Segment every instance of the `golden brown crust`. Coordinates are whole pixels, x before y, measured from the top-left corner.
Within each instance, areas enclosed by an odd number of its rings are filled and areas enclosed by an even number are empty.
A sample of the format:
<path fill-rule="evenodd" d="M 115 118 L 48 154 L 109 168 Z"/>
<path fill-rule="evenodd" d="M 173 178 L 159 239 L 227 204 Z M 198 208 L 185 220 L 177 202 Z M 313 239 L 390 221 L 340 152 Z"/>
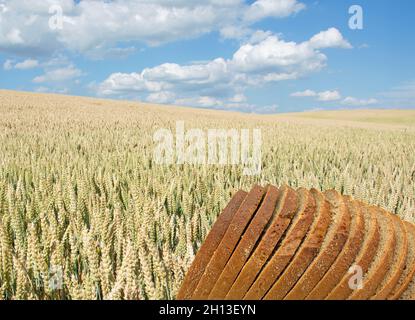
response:
<path fill-rule="evenodd" d="M 177 295 L 177 299 L 220 299 L 245 300 L 268 299 L 350 300 L 415 299 L 415 225 L 408 223 L 378 207 L 370 206 L 346 196 L 342 196 L 333 190 L 321 193 L 313 188 L 310 192 L 302 187 L 296 191 L 286 186 L 281 188 L 256 186 L 248 193 L 241 191 L 234 196 L 217 220 L 197 254 Z M 355 288 L 357 277 L 362 278 L 362 287 Z"/>
<path fill-rule="evenodd" d="M 347 206 L 352 218 L 352 228 L 348 239 L 343 249 L 334 263 L 314 289 L 311 292 L 306 299 L 311 300 L 320 300 L 326 298 L 327 296 L 332 290 L 342 279 L 349 269 L 358 254 L 363 242 L 365 229 L 365 223 L 363 214 L 359 206 L 349 197 L 344 197 Z"/>
<path fill-rule="evenodd" d="M 249 300 L 253 300 L 262 299 L 267 292 L 278 278 L 279 276 L 284 270 L 295 254 L 298 248 L 301 244 L 312 222 L 316 208 L 315 200 L 308 191 L 304 189 L 300 189 L 306 196 L 307 202 L 305 208 L 300 214 L 299 219 L 290 228 L 285 238 L 270 260 L 265 266 L 262 271 L 245 296 L 244 299 Z"/>
<path fill-rule="evenodd" d="M 241 271 L 226 297 L 226 299 L 233 300 L 242 299 L 254 281 L 256 277 L 268 259 L 272 252 L 274 247 L 276 246 L 290 224 L 292 219 L 297 211 L 299 199 L 297 193 L 292 189 L 288 187 L 281 188 L 280 196 L 278 201 L 280 205 L 279 209 L 271 223 L 265 232 L 258 245 L 249 259 Z"/>
<path fill-rule="evenodd" d="M 190 299 L 206 268 L 213 254 L 223 237 L 234 216 L 246 197 L 248 193 L 241 190 L 236 193 L 232 198 L 221 214 L 217 219 L 211 230 L 197 253 L 193 262 L 187 273 L 176 299 L 181 300 Z"/>
<path fill-rule="evenodd" d="M 387 213 L 380 208 L 375 208 L 378 218 L 382 215 L 386 217 L 386 221 L 382 220 L 378 220 L 381 226 L 381 231 L 386 238 L 386 242 L 384 246 L 379 246 L 378 251 L 379 259 L 374 260 L 368 272 L 363 276 L 363 288 L 355 290 L 348 299 L 353 300 L 364 300 L 368 299 L 376 293 L 376 291 L 388 270 L 388 268 L 392 261 L 396 240 L 396 232 L 394 224 L 394 220 L 391 214 Z"/>
<path fill-rule="evenodd" d="M 301 276 L 319 252 L 331 220 L 330 213 L 330 206 L 321 193 L 315 189 L 311 189 L 311 193 L 315 200 L 317 205 L 317 211 L 316 209 L 313 225 L 309 233 L 306 237 L 303 243 L 293 259 L 279 279 L 276 282 L 265 297 L 265 299 L 278 300 L 284 298 L 284 297 Z"/>
<path fill-rule="evenodd" d="M 408 253 L 405 267 L 406 271 L 401 277 L 403 276 L 402 280 L 398 282 L 399 284 L 393 289 L 388 298 L 390 300 L 396 300 L 400 298 L 404 293 L 415 276 L 415 253 L 411 257 Z M 415 245 L 415 226 L 410 223 L 405 221 L 404 224 L 406 233 L 408 237 L 408 244 L 414 251 Z"/>
<path fill-rule="evenodd" d="M 403 221 L 395 215 L 391 215 L 393 218 L 396 228 L 396 234 L 398 234 L 397 239 L 394 250 L 394 256 L 392 260 L 392 264 L 388 266 L 388 272 L 382 283 L 382 287 L 378 289 L 375 295 L 370 299 L 377 300 L 385 300 L 389 295 L 398 282 L 400 277 L 404 270 L 407 255 L 408 251 L 408 241 Z"/>
<path fill-rule="evenodd" d="M 366 241 L 364 242 L 356 259 L 353 264 L 361 267 L 363 274 L 367 272 L 376 254 L 379 245 L 380 237 L 380 229 L 379 225 L 378 220 L 375 213 L 373 212 L 373 208 L 368 206 L 361 202 L 356 201 L 359 207 L 362 209 L 363 213 L 370 216 L 370 223 L 365 228 L 365 232 L 368 233 Z M 350 279 L 354 274 L 347 273 L 335 288 L 329 294 L 325 299 L 332 300 L 343 300 L 352 294 L 353 290 L 350 288 L 349 283 Z"/>
<path fill-rule="evenodd" d="M 224 299 L 245 263 L 248 259 L 254 247 L 263 231 L 273 214 L 277 203 L 278 195 L 278 189 L 272 186 L 270 186 L 262 202 L 261 206 L 245 232 L 244 233 L 239 243 L 226 265 L 211 292 L 207 298 L 217 300 Z"/>
<path fill-rule="evenodd" d="M 226 264 L 246 227 L 255 213 L 263 198 L 265 189 L 259 186 L 255 186 L 246 197 L 238 210 L 235 214 L 225 234 L 209 262 L 191 298 L 193 300 L 207 299 L 211 291 L 223 268 Z"/>
<path fill-rule="evenodd" d="M 323 277 L 340 253 L 348 238 L 350 227 L 351 218 L 343 199 L 336 191 L 332 190 L 324 193 L 324 194 L 331 206 L 331 210 L 339 210 L 338 219 L 333 221 L 333 231 L 329 239 L 327 234 L 325 241 L 328 242 L 323 246 L 322 250 L 297 283 L 287 295 L 285 299 L 305 299 L 312 290 Z"/>

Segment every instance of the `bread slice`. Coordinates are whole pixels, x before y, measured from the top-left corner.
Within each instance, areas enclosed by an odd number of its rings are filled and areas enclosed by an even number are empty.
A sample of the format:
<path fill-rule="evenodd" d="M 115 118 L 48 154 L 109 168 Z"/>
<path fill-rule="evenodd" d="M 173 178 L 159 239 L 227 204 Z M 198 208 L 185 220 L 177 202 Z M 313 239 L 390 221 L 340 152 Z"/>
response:
<path fill-rule="evenodd" d="M 285 296 L 298 280 L 319 252 L 331 220 L 329 203 L 325 199 L 322 193 L 312 188 L 311 193 L 315 200 L 317 206 L 313 223 L 310 230 L 300 248 L 287 268 L 265 297 L 265 299 L 280 300 Z"/>
<path fill-rule="evenodd" d="M 403 272 L 396 286 L 393 290 L 387 298 L 391 300 L 396 300 L 400 298 L 408 288 L 411 282 L 411 281 L 415 281 L 414 276 L 415 278 L 415 226 L 410 223 L 405 221 L 404 224 L 406 232 L 408 239 L 408 253 L 406 258 L 405 267 Z"/>
<path fill-rule="evenodd" d="M 278 189 L 272 186 L 270 186 L 259 209 L 246 230 L 237 246 L 218 279 L 208 298 L 216 300 L 224 299 L 245 263 L 251 254 L 254 247 L 273 214 L 275 210 L 278 197 Z"/>
<path fill-rule="evenodd" d="M 377 217 L 372 208 L 361 202 L 355 201 L 356 205 L 361 208 L 365 221 L 365 228 L 364 239 L 358 254 L 352 266 L 360 266 L 363 274 L 367 272 L 376 254 L 380 239 L 380 229 Z M 353 274 L 348 272 L 337 285 L 328 295 L 325 299 L 332 300 L 344 300 L 352 294 L 352 289 L 349 284 L 349 282 Z"/>
<path fill-rule="evenodd" d="M 415 300 L 415 278 L 412 278 L 412 279 L 409 284 L 406 290 L 405 290 L 400 298 L 400 300 Z"/>
<path fill-rule="evenodd" d="M 280 191 L 276 209 L 274 215 L 257 245 L 253 253 L 241 271 L 225 298 L 229 300 L 238 300 L 242 299 L 256 278 L 256 277 L 283 236 L 300 206 L 300 200 L 296 192 L 287 186 L 283 186 Z"/>
<path fill-rule="evenodd" d="M 221 214 L 217 219 L 211 230 L 202 245 L 198 251 L 194 260 L 186 275 L 181 288 L 177 295 L 176 299 L 181 300 L 185 300 L 190 299 L 205 270 L 205 269 L 223 237 L 234 216 L 246 197 L 248 193 L 241 190 L 236 193 L 232 198 Z"/>
<path fill-rule="evenodd" d="M 276 248 L 274 253 L 244 297 L 247 300 L 257 300 L 262 299 L 273 284 L 278 278 L 292 259 L 307 233 L 313 221 L 316 204 L 314 199 L 310 192 L 305 189 L 299 189 L 298 192 L 300 196 L 300 199 L 306 199 L 301 201 L 301 208 L 294 220 L 280 246 Z"/>
<path fill-rule="evenodd" d="M 395 215 L 392 215 L 395 224 L 396 236 L 396 242 L 393 255 L 392 262 L 388 267 L 388 270 L 375 295 L 370 299 L 377 300 L 384 300 L 387 298 L 398 282 L 403 272 L 405 266 L 406 258 L 408 251 L 408 240 L 403 221 Z"/>
<path fill-rule="evenodd" d="M 264 195 L 265 189 L 259 186 L 255 186 L 249 193 L 238 210 L 235 214 L 225 234 L 209 262 L 193 294 L 191 299 L 196 300 L 207 299 L 222 270 L 223 269 L 237 244 L 246 227 L 249 223 L 260 205 Z"/>
<path fill-rule="evenodd" d="M 396 232 L 393 216 L 385 213 L 381 208 L 376 207 L 372 207 L 377 217 L 380 228 L 380 240 L 377 252 L 368 271 L 363 276 L 362 283 L 363 287 L 359 289 L 355 289 L 348 298 L 352 300 L 364 300 L 368 299 L 375 294 L 378 287 L 388 270 L 393 258 L 393 253 L 396 241 Z"/>
<path fill-rule="evenodd" d="M 350 230 L 351 217 L 343 198 L 336 190 L 331 190 L 324 193 L 325 197 L 330 204 L 332 215 L 332 220 L 322 246 L 319 254 L 297 283 L 287 295 L 284 299 L 293 300 L 305 299 L 323 277 L 337 258 L 348 238 Z"/>
<path fill-rule="evenodd" d="M 342 250 L 333 264 L 318 284 L 305 299 L 312 300 L 321 300 L 327 297 L 327 296 L 337 285 L 348 271 L 350 267 L 355 260 L 361 248 L 364 239 L 365 227 L 365 219 L 363 214 L 359 205 L 350 198 L 352 197 L 345 196 L 344 198 L 347 208 L 351 215 L 351 224 L 349 236 Z"/>

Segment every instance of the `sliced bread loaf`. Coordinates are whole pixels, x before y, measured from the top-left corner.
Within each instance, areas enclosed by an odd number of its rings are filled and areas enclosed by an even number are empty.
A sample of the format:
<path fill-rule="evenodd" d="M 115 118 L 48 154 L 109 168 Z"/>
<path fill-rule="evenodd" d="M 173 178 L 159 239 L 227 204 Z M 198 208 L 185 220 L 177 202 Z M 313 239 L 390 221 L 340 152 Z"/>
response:
<path fill-rule="evenodd" d="M 190 299 L 212 256 L 223 237 L 235 214 L 248 194 L 244 191 L 238 191 L 232 198 L 221 214 L 218 218 L 196 255 L 194 261 L 188 271 L 176 299 L 181 300 Z"/>
<path fill-rule="evenodd" d="M 305 200 L 297 195 L 297 194 L 294 190 L 287 186 L 283 186 L 280 190 L 276 208 L 274 215 L 265 229 L 264 233 L 253 252 L 253 253 L 244 266 L 235 281 L 225 298 L 231 300 L 237 300 L 242 299 L 256 278 L 262 268 L 285 233 L 293 218 L 299 210 L 303 210 L 302 204 Z"/>
<path fill-rule="evenodd" d="M 362 282 L 362 288 L 356 288 L 348 298 L 352 300 L 364 300 L 368 299 L 375 294 L 378 287 L 388 270 L 393 258 L 393 253 L 396 241 L 396 233 L 393 215 L 387 214 L 377 207 L 372 207 L 375 213 L 380 227 L 380 240 L 377 252 L 372 262 L 368 271 L 363 275 Z"/>
<path fill-rule="evenodd" d="M 322 246 L 319 254 L 313 262 L 307 269 L 300 279 L 284 299 L 305 299 L 317 284 L 321 280 L 338 256 L 347 240 L 350 230 L 351 217 L 343 198 L 336 190 L 331 190 L 324 193 L 325 197 L 330 204 L 330 208 L 332 215 L 332 220 Z"/>
<path fill-rule="evenodd" d="M 405 221 L 404 223 L 406 232 L 408 239 L 408 253 L 406 258 L 405 267 L 403 272 L 396 286 L 390 294 L 388 299 L 392 300 L 396 300 L 403 296 L 405 291 L 407 290 L 409 285 L 411 281 L 415 281 L 415 226 L 410 223 Z"/>
<path fill-rule="evenodd" d="M 351 223 L 350 234 L 341 252 L 333 264 L 321 280 L 306 298 L 310 300 L 320 300 L 326 298 L 327 296 L 342 279 L 349 269 L 352 264 L 355 260 L 363 242 L 365 230 L 365 221 L 364 216 L 360 208 L 360 206 L 349 197 L 344 197 L 347 208 L 351 215 Z"/>
<path fill-rule="evenodd" d="M 376 215 L 370 207 L 361 202 L 356 201 L 356 205 L 362 210 L 365 221 L 365 235 L 358 254 L 352 266 L 359 266 L 361 269 L 363 274 L 367 272 L 376 254 L 380 239 L 380 229 Z M 353 290 L 349 284 L 350 281 L 353 274 L 348 272 L 337 285 L 328 295 L 325 299 L 334 300 L 343 300 L 350 296 Z"/>
<path fill-rule="evenodd" d="M 327 232 L 330 221 L 331 223 L 330 207 L 323 194 L 312 188 L 311 193 L 315 200 L 316 204 L 316 209 L 314 221 L 303 243 L 293 259 L 279 279 L 276 282 L 265 297 L 265 299 L 280 300 L 282 299 L 298 280 L 319 252 L 325 236 Z"/>
<path fill-rule="evenodd" d="M 297 250 L 301 244 L 313 221 L 316 206 L 314 198 L 308 190 L 304 189 L 300 189 L 298 192 L 301 198 L 306 200 L 303 205 L 301 211 L 295 218 L 280 246 L 276 248 L 274 253 L 257 278 L 243 299 L 250 300 L 255 300 L 263 298 L 284 270 L 294 256 Z"/>
<path fill-rule="evenodd" d="M 388 266 L 388 270 L 383 279 L 375 295 L 370 299 L 379 300 L 384 300 L 387 298 L 398 282 L 400 277 L 402 274 L 405 266 L 406 258 L 408 251 L 408 240 L 403 221 L 395 215 L 392 215 L 395 224 L 396 236 L 396 242 L 393 254 L 392 263 Z"/>
<path fill-rule="evenodd" d="M 278 189 L 272 186 L 270 186 L 262 202 L 261 206 L 247 228 L 237 246 L 218 279 L 208 298 L 216 300 L 224 299 L 239 273 L 251 254 L 258 239 L 275 211 L 278 195 Z"/>
<path fill-rule="evenodd" d="M 260 205 L 264 195 L 265 189 L 259 186 L 255 186 L 246 197 L 234 216 L 221 241 L 209 262 L 192 296 L 193 300 L 207 299 L 222 270 L 223 269 L 237 244 L 246 227 L 249 223 Z"/>

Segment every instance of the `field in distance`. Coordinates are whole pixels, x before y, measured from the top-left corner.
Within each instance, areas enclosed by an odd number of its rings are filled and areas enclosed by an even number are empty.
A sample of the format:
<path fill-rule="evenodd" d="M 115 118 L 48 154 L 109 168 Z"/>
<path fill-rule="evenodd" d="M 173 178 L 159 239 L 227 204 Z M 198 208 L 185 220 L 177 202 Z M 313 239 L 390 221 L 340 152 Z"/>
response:
<path fill-rule="evenodd" d="M 143 103 L 0 90 L 0 299 L 173 299 L 196 252 L 219 214 L 237 189 L 251 190 L 253 184 L 314 188 L 324 190 L 333 188 L 342 193 L 374 205 L 379 205 L 409 221 L 415 221 L 415 131 L 413 125 L 414 111 L 346 111 L 275 115 L 259 115 L 154 105 Z M 213 129 L 262 129 L 262 170 L 259 176 L 244 176 L 239 165 L 156 165 L 153 158 L 153 133 L 160 128 L 175 130 L 176 121 L 184 121 L 186 128 Z"/>
<path fill-rule="evenodd" d="M 378 109 L 358 109 L 354 110 L 347 110 L 325 111 L 304 112 L 284 114 L 278 115 L 281 117 L 294 118 L 292 119 L 298 118 L 322 120 L 330 120 L 348 122 L 354 122 L 371 124 L 394 125 L 414 127 L 415 125 L 415 110 L 413 109 L 404 110 Z"/>

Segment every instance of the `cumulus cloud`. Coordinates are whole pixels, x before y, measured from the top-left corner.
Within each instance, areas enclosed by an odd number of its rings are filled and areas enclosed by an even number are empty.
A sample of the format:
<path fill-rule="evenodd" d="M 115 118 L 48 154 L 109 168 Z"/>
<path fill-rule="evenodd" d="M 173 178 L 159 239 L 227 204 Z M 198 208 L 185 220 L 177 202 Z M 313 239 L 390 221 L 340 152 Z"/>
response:
<path fill-rule="evenodd" d="M 309 42 L 310 46 L 317 49 L 326 48 L 340 47 L 343 48 L 352 48 L 351 44 L 346 40 L 343 37 L 339 30 L 335 28 L 331 28 L 329 29 L 321 32 L 312 37 Z"/>
<path fill-rule="evenodd" d="M 190 1 L 178 0 L 129 0 L 103 1 L 93 0 L 76 2 L 72 0 L 46 0 L 33 2 L 28 0 L 0 0 L 2 14 L 0 21 L 0 50 L 22 53 L 27 52 L 45 53 L 58 51 L 64 48 L 84 53 L 91 51 L 97 56 L 97 51 L 104 51 L 115 46 L 120 43 L 130 43 L 134 41 L 152 46 L 177 40 L 195 37 L 214 31 L 221 31 L 223 35 L 230 37 L 241 37 L 243 32 L 237 35 L 236 25 L 245 32 L 249 31 L 249 26 L 257 21 L 267 17 L 286 17 L 303 9 L 304 5 L 296 0 L 257 0 L 251 4 L 243 0 L 194 0 Z M 49 23 L 53 19 L 60 18 L 57 11 L 48 11 L 53 6 L 60 6 L 62 10 L 62 28 L 50 28 Z"/>
<path fill-rule="evenodd" d="M 367 99 L 359 99 L 352 97 L 348 96 L 350 97 L 346 97 L 342 102 L 343 105 L 352 106 L 367 106 L 371 105 L 379 103 L 378 102 L 378 100 L 373 98 Z"/>
<path fill-rule="evenodd" d="M 285 17 L 298 12 L 304 9 L 305 5 L 294 0 L 284 0 L 280 1 L 272 0 L 258 0 L 253 3 L 246 11 L 244 15 L 244 19 L 248 21 L 257 21 L 269 17 Z"/>
<path fill-rule="evenodd" d="M 308 90 L 297 92 L 295 92 L 290 95 L 293 97 L 316 97 L 318 101 L 334 101 L 339 100 L 341 99 L 341 95 L 339 91 L 336 90 L 330 91 L 331 90 L 319 92 L 312 91 L 314 90 L 306 89 Z"/>
<path fill-rule="evenodd" d="M 356 107 L 361 106 L 367 106 L 377 104 L 378 100 L 373 98 L 367 99 L 359 99 L 354 97 L 348 96 L 342 100 L 342 94 L 337 90 L 317 92 L 309 89 L 306 90 L 292 93 L 290 96 L 295 97 L 311 97 L 316 98 L 316 100 L 324 102 L 337 101 L 341 100 L 341 105 L 342 104 L 348 106 L 352 106 Z"/>
<path fill-rule="evenodd" d="M 35 68 L 39 66 L 39 62 L 36 60 L 32 59 L 28 59 L 16 64 L 15 64 L 14 68 L 16 69 L 23 70 L 31 69 Z"/>
<path fill-rule="evenodd" d="M 78 78 L 83 74 L 81 70 L 72 65 L 68 65 L 70 66 L 49 70 L 47 71 L 42 75 L 35 77 L 33 80 L 34 83 L 49 83 L 64 82 L 70 80 L 72 80 Z"/>
<path fill-rule="evenodd" d="M 318 95 L 315 91 L 307 89 L 308 90 L 303 91 L 295 92 L 290 95 L 293 97 L 316 97 Z"/>
<path fill-rule="evenodd" d="M 318 95 L 318 100 L 321 101 L 333 101 L 340 100 L 341 98 L 341 94 L 336 90 L 334 91 L 328 91 L 320 92 Z"/>
<path fill-rule="evenodd" d="M 146 101 L 154 103 L 157 103 L 164 104 L 168 103 L 175 100 L 175 94 L 171 92 L 166 91 L 162 91 L 160 92 L 156 92 L 152 93 L 147 96 Z"/>
<path fill-rule="evenodd" d="M 218 58 L 210 61 L 198 62 L 186 65 L 167 63 L 151 68 L 146 68 L 140 72 L 111 74 L 107 79 L 98 85 L 98 94 L 105 95 L 125 96 L 129 94 L 138 95 L 147 95 L 147 101 L 182 104 L 206 107 L 238 107 L 242 109 L 250 107 L 243 93 L 249 86 L 257 86 L 265 83 L 296 79 L 320 70 L 326 66 L 327 56 L 320 50 L 324 48 L 333 47 L 344 48 L 345 41 L 341 35 L 332 42 L 317 45 L 312 39 L 300 43 L 288 42 L 269 32 L 263 32 L 240 47 L 230 59 Z M 320 101 L 328 101 L 340 99 L 340 94 L 336 91 L 316 93 Z"/>
<path fill-rule="evenodd" d="M 26 60 L 16 63 L 15 64 L 13 60 L 6 60 L 6 61 L 3 66 L 4 69 L 7 70 L 17 69 L 20 70 L 26 70 L 35 68 L 39 67 L 39 62 L 38 60 L 30 59 L 26 59 Z"/>

